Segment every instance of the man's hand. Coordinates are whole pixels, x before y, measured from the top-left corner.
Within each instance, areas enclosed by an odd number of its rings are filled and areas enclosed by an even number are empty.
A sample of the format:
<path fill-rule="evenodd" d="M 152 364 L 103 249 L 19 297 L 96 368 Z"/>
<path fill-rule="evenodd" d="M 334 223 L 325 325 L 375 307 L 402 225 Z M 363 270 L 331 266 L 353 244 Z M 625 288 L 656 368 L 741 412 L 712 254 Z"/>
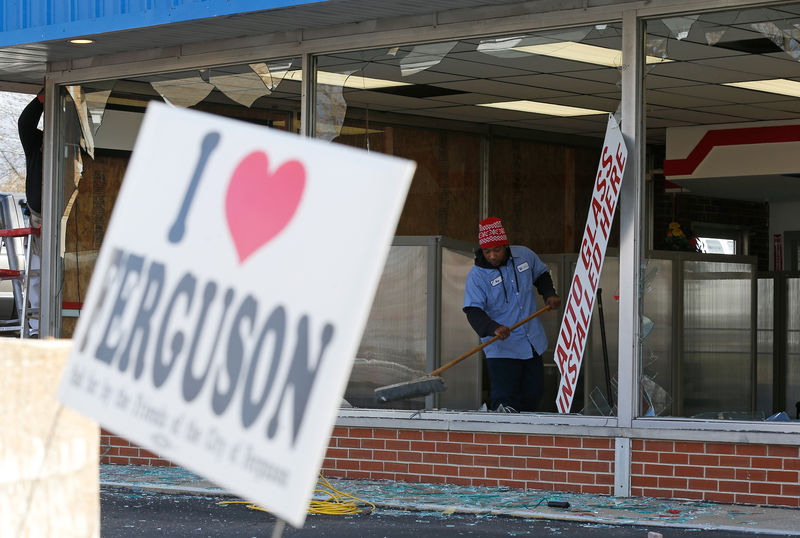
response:
<path fill-rule="evenodd" d="M 550 306 L 552 310 L 556 310 L 557 311 L 561 304 L 561 298 L 557 295 L 552 295 L 554 296 L 550 296 L 546 301 L 546 304 Z"/>
<path fill-rule="evenodd" d="M 501 326 L 494 330 L 494 332 L 495 336 L 499 338 L 501 340 L 505 340 L 510 334 L 510 329 L 506 326 Z"/>

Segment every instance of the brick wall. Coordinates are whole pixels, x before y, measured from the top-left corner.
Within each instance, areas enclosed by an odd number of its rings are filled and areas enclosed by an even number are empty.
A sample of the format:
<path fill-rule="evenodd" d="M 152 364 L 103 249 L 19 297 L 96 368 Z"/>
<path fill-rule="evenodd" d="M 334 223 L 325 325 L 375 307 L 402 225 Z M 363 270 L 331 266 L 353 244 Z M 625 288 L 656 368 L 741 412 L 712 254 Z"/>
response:
<path fill-rule="evenodd" d="M 173 466 L 173 463 L 155 454 L 101 428 L 100 437 L 100 464 L 140 465 L 169 466 Z"/>
<path fill-rule="evenodd" d="M 638 440 L 632 442 L 632 495 L 700 500 L 730 503 L 789 506 L 800 507 L 800 486 L 797 481 L 800 468 L 799 450 L 797 446 L 769 445 L 741 445 L 720 443 Z"/>
<path fill-rule="evenodd" d="M 614 461 L 613 440 L 607 439 L 537 435 L 404 430 L 342 427 L 334 429 L 322 471 L 328 477 L 378 479 L 495 487 L 504 486 L 518 488 L 605 494 L 612 494 L 614 479 Z"/>

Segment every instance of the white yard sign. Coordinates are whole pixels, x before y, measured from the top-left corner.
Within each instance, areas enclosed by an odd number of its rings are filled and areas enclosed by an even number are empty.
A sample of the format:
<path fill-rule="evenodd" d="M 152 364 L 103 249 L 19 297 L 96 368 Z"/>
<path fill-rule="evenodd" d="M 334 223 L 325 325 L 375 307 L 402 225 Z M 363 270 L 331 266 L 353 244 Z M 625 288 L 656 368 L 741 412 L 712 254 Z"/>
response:
<path fill-rule="evenodd" d="M 576 268 L 569 293 L 564 302 L 564 312 L 554 356 L 561 375 L 556 401 L 559 412 L 567 414 L 570 410 L 587 338 L 610 231 L 617 206 L 621 181 L 627 159 L 627 149 L 619 127 L 610 114 L 597 174 Z"/>
<path fill-rule="evenodd" d="M 312 140 L 211 115 L 154 104 L 148 108 L 103 245 L 74 338 L 74 346 L 58 392 L 62 402 L 97 420 L 102 426 L 200 474 L 298 526 L 302 525 L 378 282 L 415 167 L 413 162 Z"/>

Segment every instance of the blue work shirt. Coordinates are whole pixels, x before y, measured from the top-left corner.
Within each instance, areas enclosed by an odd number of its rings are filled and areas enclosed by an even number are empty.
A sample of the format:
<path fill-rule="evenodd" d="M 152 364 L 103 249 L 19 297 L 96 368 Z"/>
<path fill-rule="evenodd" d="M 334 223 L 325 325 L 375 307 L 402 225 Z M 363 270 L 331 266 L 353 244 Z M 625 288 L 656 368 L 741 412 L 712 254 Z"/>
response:
<path fill-rule="evenodd" d="M 463 308 L 476 307 L 481 309 L 493 320 L 502 325 L 510 327 L 537 311 L 537 299 L 534 286 L 534 282 L 549 269 L 531 249 L 513 244 L 510 248 L 511 255 L 503 266 L 490 268 L 474 265 L 467 276 Z M 537 317 L 512 331 L 506 340 L 498 340 L 483 348 L 487 358 L 510 358 L 527 359 L 532 358 L 532 346 L 540 356 L 547 348 L 547 339 L 541 320 Z M 481 338 L 482 343 L 489 340 L 490 336 Z"/>

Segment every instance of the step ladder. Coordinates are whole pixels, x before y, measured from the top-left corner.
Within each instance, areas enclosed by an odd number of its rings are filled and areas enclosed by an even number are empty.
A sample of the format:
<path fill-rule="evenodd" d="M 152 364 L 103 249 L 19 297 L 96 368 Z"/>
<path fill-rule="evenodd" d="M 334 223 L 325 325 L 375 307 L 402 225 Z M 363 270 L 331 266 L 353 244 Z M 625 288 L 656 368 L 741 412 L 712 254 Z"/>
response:
<path fill-rule="evenodd" d="M 4 250 L 8 261 L 8 268 L 0 268 L 0 281 L 10 281 L 12 286 L 14 302 L 15 315 L 9 319 L 0 320 L 0 333 L 18 333 L 20 338 L 29 338 L 32 334 L 28 323 L 32 319 L 39 319 L 40 311 L 38 307 L 32 308 L 29 304 L 31 277 L 39 276 L 39 269 L 31 270 L 32 246 L 32 236 L 40 236 L 40 228 L 34 228 L 29 226 L 20 203 L 25 199 L 13 194 L 0 194 L 0 250 Z"/>

